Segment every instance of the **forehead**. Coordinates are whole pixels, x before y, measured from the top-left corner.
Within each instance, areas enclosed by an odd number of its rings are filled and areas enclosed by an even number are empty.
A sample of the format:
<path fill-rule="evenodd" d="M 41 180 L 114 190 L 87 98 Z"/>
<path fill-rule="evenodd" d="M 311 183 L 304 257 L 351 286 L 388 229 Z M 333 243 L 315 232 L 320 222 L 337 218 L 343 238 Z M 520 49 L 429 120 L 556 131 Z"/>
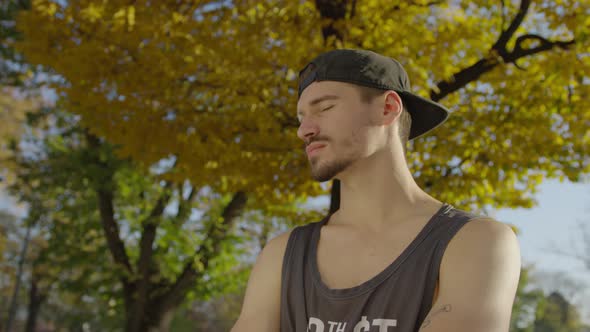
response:
<path fill-rule="evenodd" d="M 345 99 L 353 93 L 354 93 L 354 85 L 345 82 L 329 81 L 316 81 L 309 85 L 302 93 L 297 103 L 297 107 L 298 113 L 303 110 L 318 105 L 321 101 L 326 100 Z"/>

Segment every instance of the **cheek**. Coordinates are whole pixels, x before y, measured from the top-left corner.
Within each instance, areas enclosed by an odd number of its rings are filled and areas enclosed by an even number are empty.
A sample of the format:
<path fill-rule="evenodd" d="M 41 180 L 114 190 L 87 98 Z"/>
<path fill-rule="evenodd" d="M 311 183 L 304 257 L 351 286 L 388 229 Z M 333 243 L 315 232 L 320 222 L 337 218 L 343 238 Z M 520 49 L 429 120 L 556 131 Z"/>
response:
<path fill-rule="evenodd" d="M 373 128 L 369 118 L 366 115 L 357 113 L 352 113 L 350 118 L 346 119 L 339 119 L 334 128 L 333 135 L 328 135 L 336 145 L 336 148 L 342 149 L 341 152 L 353 150 L 357 150 L 362 153 L 370 143 L 370 133 Z"/>
<path fill-rule="evenodd" d="M 353 127 L 352 126 L 340 132 L 338 136 L 338 146 L 347 151 L 356 150 L 363 152 L 368 142 L 367 127 L 359 127 L 358 125 Z"/>
<path fill-rule="evenodd" d="M 350 144 L 356 148 L 362 155 L 369 155 L 378 150 L 381 145 L 381 140 L 379 132 L 379 128 L 367 124 L 363 126 L 357 126 L 352 132 L 350 136 Z"/>

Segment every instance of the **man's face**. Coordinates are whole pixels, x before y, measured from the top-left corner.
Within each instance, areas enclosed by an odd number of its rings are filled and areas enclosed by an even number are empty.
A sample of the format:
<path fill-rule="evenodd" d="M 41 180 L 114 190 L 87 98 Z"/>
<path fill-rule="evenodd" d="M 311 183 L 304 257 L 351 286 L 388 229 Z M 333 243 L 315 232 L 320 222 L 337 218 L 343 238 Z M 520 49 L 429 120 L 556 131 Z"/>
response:
<path fill-rule="evenodd" d="M 310 84 L 303 92 L 297 104 L 298 117 L 300 124 L 297 134 L 305 143 L 305 147 L 312 145 L 326 145 L 308 154 L 313 179 L 320 182 L 324 182 L 332 179 L 352 165 L 358 160 L 367 157 L 376 151 L 379 145 L 379 129 L 383 127 L 377 124 L 378 119 L 374 115 L 379 111 L 377 106 L 369 105 L 362 103 L 359 92 L 354 85 L 345 82 L 327 81 L 321 81 Z"/>

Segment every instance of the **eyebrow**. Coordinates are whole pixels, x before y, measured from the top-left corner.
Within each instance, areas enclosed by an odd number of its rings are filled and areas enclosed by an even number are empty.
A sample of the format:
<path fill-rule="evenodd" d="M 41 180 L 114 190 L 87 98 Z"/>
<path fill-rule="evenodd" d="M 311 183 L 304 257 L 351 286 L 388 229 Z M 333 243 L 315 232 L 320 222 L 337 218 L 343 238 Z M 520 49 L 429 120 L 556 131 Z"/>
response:
<path fill-rule="evenodd" d="M 340 96 L 334 95 L 325 95 L 315 99 L 308 103 L 309 106 L 312 107 L 326 100 L 333 100 L 340 99 Z M 299 111 L 297 113 L 298 117 L 300 115 L 302 115 L 302 113 L 303 112 Z"/>

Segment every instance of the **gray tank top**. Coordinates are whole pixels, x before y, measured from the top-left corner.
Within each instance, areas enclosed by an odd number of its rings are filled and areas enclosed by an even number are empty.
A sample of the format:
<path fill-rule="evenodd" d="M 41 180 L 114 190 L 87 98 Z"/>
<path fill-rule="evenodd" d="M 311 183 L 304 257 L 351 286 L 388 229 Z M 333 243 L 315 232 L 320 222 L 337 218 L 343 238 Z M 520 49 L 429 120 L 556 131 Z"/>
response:
<path fill-rule="evenodd" d="M 322 282 L 317 265 L 317 246 L 321 228 L 327 221 L 330 214 L 320 221 L 294 228 L 290 235 L 283 260 L 280 316 L 281 332 L 411 332 L 418 330 L 431 308 L 442 256 L 450 240 L 465 223 L 479 216 L 456 208 L 445 202 L 442 207 L 431 218 L 414 239 L 391 264 L 374 277 L 355 287 L 340 289 L 331 289 Z"/>

